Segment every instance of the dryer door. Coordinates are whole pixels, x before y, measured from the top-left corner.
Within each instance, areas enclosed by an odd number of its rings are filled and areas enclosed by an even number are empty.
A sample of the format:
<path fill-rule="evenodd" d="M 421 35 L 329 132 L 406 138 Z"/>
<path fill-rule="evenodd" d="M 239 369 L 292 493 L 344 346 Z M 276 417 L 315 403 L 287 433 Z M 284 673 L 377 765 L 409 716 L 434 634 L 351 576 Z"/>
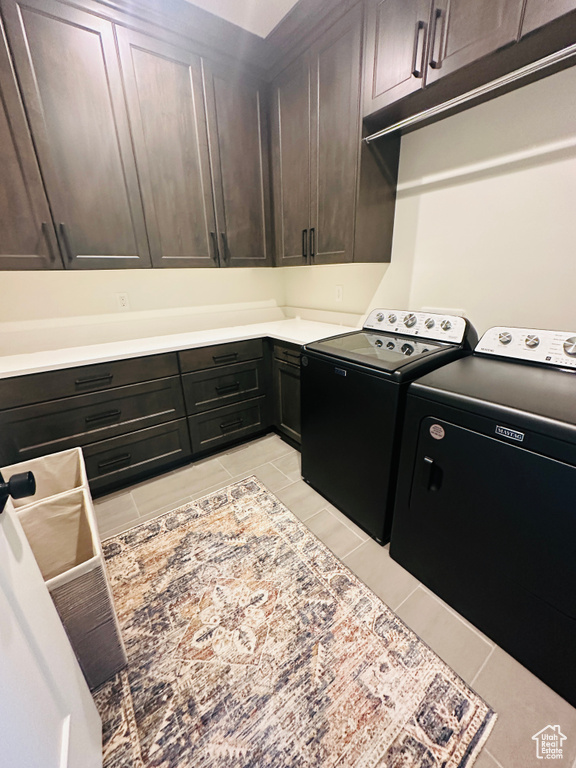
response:
<path fill-rule="evenodd" d="M 576 669 L 568 671 L 565 659 L 572 655 L 576 639 L 576 520 L 573 493 L 576 483 L 575 467 L 440 419 L 426 417 L 421 421 L 408 504 L 396 509 L 390 555 L 570 702 L 576 705 Z"/>
<path fill-rule="evenodd" d="M 411 511 L 428 530 L 430 539 L 449 556 L 461 555 L 466 559 L 489 564 L 490 569 L 516 582 L 522 587 L 576 619 L 576 520 L 573 490 L 576 486 L 576 467 L 529 451 L 521 447 L 429 416 L 421 422 L 410 503 Z"/>

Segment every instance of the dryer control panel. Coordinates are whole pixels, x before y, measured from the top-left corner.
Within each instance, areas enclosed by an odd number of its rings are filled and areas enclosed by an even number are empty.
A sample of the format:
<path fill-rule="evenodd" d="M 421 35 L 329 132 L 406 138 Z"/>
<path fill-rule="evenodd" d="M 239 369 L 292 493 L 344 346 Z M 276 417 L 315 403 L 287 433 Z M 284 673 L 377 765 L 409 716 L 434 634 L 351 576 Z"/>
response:
<path fill-rule="evenodd" d="M 443 315 L 426 312 L 391 309 L 373 309 L 364 324 L 364 330 L 373 330 L 412 336 L 425 339 L 444 341 L 448 343 L 461 344 L 464 340 L 468 325 L 464 317 L 453 315 Z"/>
<path fill-rule="evenodd" d="M 482 353 L 507 358 L 532 361 L 541 364 L 576 369 L 576 331 L 557 331 L 527 328 L 505 327 L 493 327 L 486 331 L 475 348 L 475 353 Z"/>

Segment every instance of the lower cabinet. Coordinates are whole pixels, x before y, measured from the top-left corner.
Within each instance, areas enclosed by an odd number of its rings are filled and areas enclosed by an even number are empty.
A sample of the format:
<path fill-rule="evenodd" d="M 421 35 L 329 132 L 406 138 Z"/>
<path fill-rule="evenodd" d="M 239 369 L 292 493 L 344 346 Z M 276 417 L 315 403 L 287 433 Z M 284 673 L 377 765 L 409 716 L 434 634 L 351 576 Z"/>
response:
<path fill-rule="evenodd" d="M 244 438 L 266 431 L 271 425 L 269 401 L 270 384 L 268 347 L 261 338 L 200 348 L 179 353 L 184 393 L 193 454 L 204 454 L 224 447 Z"/>
<path fill-rule="evenodd" d="M 176 352 L 167 354 L 61 370 L 0 380 L 0 465 L 4 466 L 76 446 L 83 449 L 92 494 L 101 494 L 188 460 L 192 456 L 185 414 L 184 400 Z"/>
<path fill-rule="evenodd" d="M 132 483 L 191 459 L 190 443 L 186 419 L 182 418 L 170 422 L 106 440 L 100 441 L 84 447 L 83 452 L 90 486 L 93 496 L 104 493 L 115 487 Z"/>
<path fill-rule="evenodd" d="M 273 371 L 274 417 L 274 426 L 280 433 L 298 445 L 300 445 L 301 439 L 300 394 L 300 346 L 286 343 L 275 342 L 274 346 L 272 367 Z"/>
<path fill-rule="evenodd" d="M 188 419 L 193 453 L 204 453 L 225 447 L 231 443 L 263 431 L 270 425 L 266 395 L 236 404 L 198 414 Z"/>
<path fill-rule="evenodd" d="M 167 470 L 274 428 L 293 444 L 300 444 L 300 349 L 298 345 L 260 338 L 144 357 L 52 371 L 0 380 L 0 466 L 5 466 L 75 447 L 82 447 L 92 495 L 101 495 Z"/>

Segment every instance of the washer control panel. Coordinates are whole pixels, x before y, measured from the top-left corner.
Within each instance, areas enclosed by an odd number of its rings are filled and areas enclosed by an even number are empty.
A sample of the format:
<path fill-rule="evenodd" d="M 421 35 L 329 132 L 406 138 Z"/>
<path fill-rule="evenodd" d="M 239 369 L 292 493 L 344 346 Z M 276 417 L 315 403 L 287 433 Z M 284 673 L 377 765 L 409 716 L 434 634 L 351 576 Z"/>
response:
<path fill-rule="evenodd" d="M 374 335 L 367 339 L 376 352 L 378 357 L 378 351 L 382 351 L 385 355 L 386 352 L 392 352 L 402 354 L 407 357 L 414 355 L 418 356 L 431 351 L 431 349 L 438 349 L 437 345 L 429 343 L 425 339 L 419 340 L 407 340 L 406 338 L 389 336 L 390 337 L 380 337 Z"/>
<path fill-rule="evenodd" d="M 526 328 L 494 327 L 486 331 L 475 348 L 475 352 L 488 354 L 508 358 L 533 361 L 537 363 L 576 369 L 576 331 L 556 331 Z"/>
<path fill-rule="evenodd" d="M 442 315 L 425 312 L 415 312 L 408 310 L 376 309 L 371 311 L 364 326 L 364 330 L 377 330 L 385 332 L 402 334 L 426 339 L 443 341 L 451 343 L 460 344 L 464 341 L 467 325 L 466 321 L 463 317 L 452 315 Z"/>

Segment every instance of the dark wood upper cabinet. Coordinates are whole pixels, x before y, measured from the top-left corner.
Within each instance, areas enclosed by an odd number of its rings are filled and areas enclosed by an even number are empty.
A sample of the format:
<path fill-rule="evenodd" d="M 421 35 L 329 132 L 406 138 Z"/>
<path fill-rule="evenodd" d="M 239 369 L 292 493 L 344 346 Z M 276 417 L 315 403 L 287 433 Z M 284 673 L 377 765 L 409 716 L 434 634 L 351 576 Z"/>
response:
<path fill-rule="evenodd" d="M 272 259 L 269 153 L 268 104 L 264 84 L 227 67 L 218 66 L 203 60 L 203 70 L 208 120 L 209 142 L 217 225 L 220 266 L 272 266 Z"/>
<path fill-rule="evenodd" d="M 346 262 L 353 261 L 358 166 L 360 146 L 360 111 L 362 8 L 358 6 L 327 31 L 311 49 L 311 119 L 312 131 L 311 154 L 311 256 L 314 264 Z"/>
<path fill-rule="evenodd" d="M 477 61 L 498 49 L 514 42 L 518 39 L 524 0 L 443 0 L 435 0 L 432 10 L 427 61 L 426 83 L 429 84 L 458 69 Z"/>
<path fill-rule="evenodd" d="M 17 270 L 62 268 L 62 262 L 52 223 L 51 216 L 19 93 L 7 46 L 3 25 L 0 20 L 0 246 L 0 268 Z"/>
<path fill-rule="evenodd" d="M 359 104 L 361 76 L 361 34 L 362 8 L 357 6 L 332 26 L 294 63 L 281 74 L 274 84 L 272 109 L 274 190 L 277 260 L 278 265 L 349 262 L 354 260 L 354 235 L 360 138 Z"/>
<path fill-rule="evenodd" d="M 371 0 L 367 6 L 366 37 L 365 78 L 364 114 L 370 114 L 422 88 L 424 84 L 427 65 L 427 48 L 430 26 L 431 0 Z"/>
<path fill-rule="evenodd" d="M 522 36 L 542 27 L 551 22 L 561 18 L 571 12 L 575 12 L 571 15 L 576 16 L 576 0 L 539 0 L 526 0 L 526 3 L 522 28 Z M 576 23 L 573 17 L 570 22 L 573 26 Z"/>
<path fill-rule="evenodd" d="M 112 25 L 103 19 L 51 0 L 31 0 L 21 3 L 14 0 L 2 0 L 1 5 L 31 128 L 66 265 L 72 268 L 150 267 L 148 246 L 142 208 L 124 102 Z"/>
<path fill-rule="evenodd" d="M 308 55 L 301 57 L 281 74 L 274 84 L 271 121 L 272 129 L 272 156 L 276 251 L 277 264 L 283 266 L 308 264 L 308 232 L 310 225 L 310 183 L 311 128 L 310 119 L 310 74 Z"/>
<path fill-rule="evenodd" d="M 144 204 L 153 266 L 158 267 L 205 267 L 218 266 L 218 254 L 202 81 L 201 61 L 198 56 L 154 38 L 123 28 L 116 28 L 129 114 Z"/>
<path fill-rule="evenodd" d="M 365 118 L 380 112 L 392 123 L 451 99 L 538 58 L 539 49 L 520 50 L 518 44 L 525 0 L 367 0 L 367 21 L 365 33 L 365 74 L 363 112 Z M 530 3 L 540 6 L 540 0 L 527 0 L 527 15 Z M 568 0 L 551 0 L 559 4 Z"/>

